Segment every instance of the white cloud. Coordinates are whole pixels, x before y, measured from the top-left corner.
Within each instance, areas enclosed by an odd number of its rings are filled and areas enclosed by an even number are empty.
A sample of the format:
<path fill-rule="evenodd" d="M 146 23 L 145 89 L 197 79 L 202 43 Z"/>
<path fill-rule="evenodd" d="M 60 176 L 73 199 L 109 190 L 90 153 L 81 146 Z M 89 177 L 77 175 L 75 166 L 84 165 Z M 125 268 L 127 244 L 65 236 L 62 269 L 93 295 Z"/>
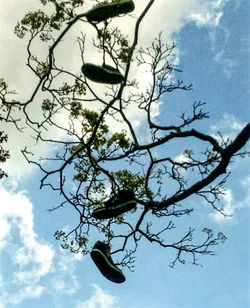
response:
<path fill-rule="evenodd" d="M 61 249 L 54 249 L 42 239 L 40 239 L 34 229 L 34 221 L 33 206 L 26 195 L 24 191 L 15 192 L 8 186 L 8 191 L 0 184 L 0 198 L 1 202 L 0 213 L 0 254 L 8 255 L 8 263 L 6 268 L 11 268 L 10 272 L 0 272 L 0 302 L 16 305 L 27 299 L 39 297 L 45 294 L 49 294 L 56 297 L 65 294 L 73 294 L 78 290 L 79 286 L 75 272 L 77 263 L 82 262 L 84 256 L 72 254 Z"/>
<path fill-rule="evenodd" d="M 241 180 L 238 180 L 237 184 L 235 183 L 233 187 L 225 191 L 225 195 L 222 195 L 221 202 L 223 206 L 225 214 L 232 215 L 232 218 L 228 217 L 223 217 L 219 212 L 213 213 L 209 216 L 219 223 L 226 222 L 237 222 L 237 211 L 250 205 L 250 177 L 247 177 Z M 230 114 L 225 113 L 220 121 L 210 127 L 210 130 L 214 138 L 216 138 L 221 143 L 221 139 L 215 134 L 218 132 L 222 133 L 225 140 L 229 138 L 231 140 L 235 139 L 238 134 L 244 127 L 246 123 L 241 122 L 234 116 Z M 237 190 L 234 188 L 240 186 L 244 191 L 243 195 L 246 197 L 240 201 L 240 196 L 235 197 L 235 194 L 237 194 Z M 231 170 L 240 168 L 239 162 L 230 165 L 229 169 Z"/>
<path fill-rule="evenodd" d="M 174 156 L 174 160 L 179 163 L 184 163 L 184 162 L 188 163 L 192 160 L 191 159 L 187 157 L 183 154 L 183 153 L 179 155 L 175 157 Z"/>
<path fill-rule="evenodd" d="M 95 285 L 93 285 L 94 289 L 94 295 L 82 303 L 77 303 L 79 304 L 75 307 L 78 308 L 119 308 L 118 304 L 117 306 L 117 301 L 115 297 L 109 294 L 104 292 L 99 286 Z"/>
<path fill-rule="evenodd" d="M 224 6 L 228 1 L 229 0 L 214 0 L 216 1 L 211 1 L 207 2 L 203 1 L 190 1 L 193 2 L 193 6 L 192 13 L 191 11 L 187 17 L 187 18 L 195 22 L 199 26 L 218 26 L 220 20 L 223 14 L 222 9 Z"/>
<path fill-rule="evenodd" d="M 2 187 L 0 185 L 0 198 L 1 202 L 0 213 L 0 239 L 2 243 L 0 253 L 2 253 L 5 247 L 5 252 L 9 254 L 9 259 L 16 270 L 12 274 L 12 279 L 9 278 L 10 283 L 14 288 L 18 286 L 19 290 L 10 296 L 7 290 L 3 300 L 7 303 L 17 304 L 28 298 L 39 297 L 43 292 L 44 288 L 39 285 L 40 279 L 44 276 L 48 274 L 52 267 L 52 263 L 54 256 L 54 251 L 51 246 L 48 245 L 37 239 L 37 235 L 34 230 L 33 206 L 23 191 L 16 192 L 7 191 Z M 12 286 L 4 284 L 9 291 Z M 16 240 L 18 236 L 20 240 Z"/>
<path fill-rule="evenodd" d="M 182 153 L 178 155 L 173 158 L 175 162 L 183 164 L 185 167 L 185 164 L 187 164 L 191 162 L 191 159 L 185 156 L 184 153 Z M 181 175 L 186 176 L 188 175 L 186 174 L 190 171 L 189 169 L 181 168 L 178 171 Z"/>
<path fill-rule="evenodd" d="M 220 203 L 224 204 L 222 206 L 223 210 L 222 211 L 225 215 L 229 215 L 228 216 L 224 216 L 219 212 L 211 213 L 210 216 L 212 219 L 218 223 L 227 222 L 232 221 L 235 210 L 235 208 L 233 200 L 232 191 L 230 190 L 225 190 L 224 195 L 222 195 L 220 202 Z"/>
<path fill-rule="evenodd" d="M 83 257 L 81 254 L 70 254 L 70 258 L 68 254 L 64 254 L 62 249 L 60 260 L 58 264 L 58 265 L 62 272 L 67 272 L 72 268 L 76 261 L 82 261 Z"/>
<path fill-rule="evenodd" d="M 20 304 L 23 301 L 27 299 L 35 298 L 40 297 L 44 290 L 44 288 L 40 286 L 34 285 L 27 285 L 29 286 L 25 286 L 21 289 L 23 290 L 16 293 L 11 294 L 10 298 L 8 299 L 7 299 L 6 303 L 8 303 L 14 305 Z"/>
<path fill-rule="evenodd" d="M 227 58 L 224 53 L 224 50 L 220 50 L 222 51 L 217 52 L 214 57 L 214 61 L 218 63 L 222 68 L 223 73 L 225 74 L 227 78 L 231 78 L 232 76 L 232 71 L 235 66 L 236 66 L 237 62 L 234 60 Z"/>
<path fill-rule="evenodd" d="M 224 5 L 230 0 L 220 1 L 216 0 L 212 1 L 194 0 L 177 0 L 173 1 L 155 1 L 151 8 L 149 13 L 144 19 L 141 32 L 145 34 L 140 40 L 145 43 L 151 41 L 158 32 L 162 30 L 168 41 L 169 41 L 174 33 L 177 34 L 182 28 L 186 24 L 190 22 L 195 22 L 197 26 L 206 26 L 213 27 L 218 25 L 223 13 Z M 135 15 L 138 15 L 146 5 L 148 1 L 140 1 L 139 9 L 137 8 Z M 154 25 L 154 31 L 152 31 L 152 25 Z"/>
<path fill-rule="evenodd" d="M 76 266 L 78 262 L 82 262 L 84 258 L 81 254 L 72 254 L 61 249 L 57 253 L 56 258 L 55 256 L 53 275 L 48 282 L 48 291 L 52 296 L 59 297 L 63 294 L 75 294 L 77 290 L 78 290 L 80 286 L 75 272 L 76 270 Z"/>
<path fill-rule="evenodd" d="M 3 305 L 5 304 L 0 302 L 0 308 L 5 308 L 7 306 Z"/>
<path fill-rule="evenodd" d="M 67 273 L 65 271 L 64 273 L 60 272 L 60 269 L 57 270 L 58 274 L 54 275 L 50 280 L 49 287 L 46 291 L 55 297 L 59 297 L 64 294 L 71 295 L 76 293 L 80 286 L 78 281 L 76 275 L 73 274 L 74 270 L 74 268 L 70 268 Z"/>
<path fill-rule="evenodd" d="M 211 133 L 214 134 L 214 137 L 218 139 L 220 142 L 220 138 L 217 138 L 219 137 L 215 135 L 217 132 L 221 132 L 225 138 L 234 139 L 237 135 L 244 127 L 246 124 L 239 121 L 234 115 L 225 113 L 222 118 L 222 119 L 218 121 L 215 125 L 211 125 L 210 128 Z"/>
<path fill-rule="evenodd" d="M 217 49 L 225 48 L 225 44 L 229 41 L 231 33 L 230 32 L 227 28 L 221 25 L 217 26 L 219 27 L 213 28 L 209 31 L 209 36 L 211 44 L 211 48 L 212 52 L 215 52 L 219 50 Z"/>
<path fill-rule="evenodd" d="M 225 223 L 237 223 L 238 221 L 238 214 L 241 209 L 245 209 L 250 207 L 250 176 L 248 176 L 243 179 L 238 181 L 238 185 L 243 189 L 243 196 L 246 196 L 242 199 L 239 198 L 234 195 L 238 192 L 236 190 L 230 189 L 225 190 L 225 194 L 221 196 L 220 204 L 222 204 L 223 212 L 225 214 L 231 216 L 223 216 L 221 213 L 217 212 L 210 213 L 210 218 L 216 222 L 220 224 Z"/>
<path fill-rule="evenodd" d="M 230 29 L 228 29 L 222 25 L 218 25 L 217 27 L 212 27 L 214 28 L 209 29 L 209 36 L 211 45 L 211 49 L 214 54 L 213 58 L 216 63 L 217 66 L 221 69 L 225 76 L 229 79 L 232 77 L 233 70 L 235 66 L 236 66 L 238 61 L 234 59 L 231 59 L 229 54 L 228 51 L 228 43 L 230 39 L 231 34 L 229 30 Z"/>
<path fill-rule="evenodd" d="M 244 188 L 245 192 L 244 196 L 246 197 L 243 199 L 243 203 L 242 201 L 239 206 L 241 207 L 239 208 L 250 207 L 250 176 L 249 176 L 245 178 L 240 181 L 241 186 Z"/>

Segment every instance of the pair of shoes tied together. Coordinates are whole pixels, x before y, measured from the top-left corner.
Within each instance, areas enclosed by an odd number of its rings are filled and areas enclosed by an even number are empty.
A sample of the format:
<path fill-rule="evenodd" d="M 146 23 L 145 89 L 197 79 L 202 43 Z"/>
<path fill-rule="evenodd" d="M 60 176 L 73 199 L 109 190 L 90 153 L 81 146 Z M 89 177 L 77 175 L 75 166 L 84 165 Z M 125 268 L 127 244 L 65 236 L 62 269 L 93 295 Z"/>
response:
<path fill-rule="evenodd" d="M 109 18 L 115 17 L 121 14 L 125 14 L 133 11 L 135 7 L 135 6 L 132 0 L 114 0 L 111 2 L 107 2 L 101 3 L 95 6 L 86 13 L 86 17 L 89 22 L 95 22 L 97 23 L 108 19 Z"/>
<path fill-rule="evenodd" d="M 135 197 L 133 192 L 128 190 L 120 190 L 117 195 L 111 198 L 105 203 L 103 207 L 96 208 L 93 212 L 91 216 L 97 219 L 103 219 L 112 218 L 122 214 L 134 208 L 136 205 Z"/>
<path fill-rule="evenodd" d="M 108 65 L 103 64 L 102 66 L 95 65 L 90 63 L 85 63 L 82 67 L 82 72 L 85 76 L 87 78 L 95 82 L 101 83 L 114 84 L 118 84 L 122 82 L 124 78 L 122 74 L 116 69 Z"/>
<path fill-rule="evenodd" d="M 97 241 L 94 246 L 91 252 L 91 257 L 95 264 L 103 275 L 108 279 L 113 282 L 118 283 L 122 283 L 125 281 L 125 277 L 121 270 L 114 264 L 110 255 L 110 246 L 107 244 L 103 242 L 99 241 Z"/>

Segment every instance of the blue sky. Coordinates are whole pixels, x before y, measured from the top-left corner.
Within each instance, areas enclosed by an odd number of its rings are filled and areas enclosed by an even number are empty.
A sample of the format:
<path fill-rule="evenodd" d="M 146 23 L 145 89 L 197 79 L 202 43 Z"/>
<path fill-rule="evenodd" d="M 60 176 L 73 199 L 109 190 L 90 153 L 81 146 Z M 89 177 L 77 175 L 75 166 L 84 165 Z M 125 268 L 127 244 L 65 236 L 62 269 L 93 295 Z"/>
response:
<path fill-rule="evenodd" d="M 9 179 L 0 182 L 0 308 L 18 307 L 23 308 L 57 307 L 64 308 L 128 308 L 217 308 L 221 307 L 234 308 L 246 308 L 250 306 L 249 274 L 250 270 L 248 241 L 249 237 L 250 174 L 249 159 L 238 160 L 230 167 L 232 174 L 227 183 L 226 192 L 220 202 L 228 213 L 233 214 L 232 218 L 224 218 L 199 200 L 193 199 L 187 200 L 187 206 L 192 206 L 195 210 L 190 217 L 179 218 L 175 222 L 177 232 L 184 232 L 191 226 L 197 229 L 197 238 L 204 227 L 210 227 L 217 232 L 222 231 L 229 238 L 224 244 L 215 248 L 216 256 L 200 256 L 199 262 L 204 266 L 194 266 L 188 262 L 184 265 L 178 263 L 173 269 L 168 266 L 174 253 L 143 241 L 137 252 L 135 272 L 123 271 L 127 279 L 125 283 L 120 285 L 113 284 L 101 276 L 89 256 L 74 255 L 60 249 L 59 244 L 53 237 L 55 231 L 65 226 L 69 228 L 77 222 L 77 217 L 72 210 L 65 208 L 51 213 L 46 210 L 60 203 L 59 195 L 47 189 L 39 190 L 41 175 L 34 166 L 27 166 L 18 151 L 22 147 L 24 140 L 14 129 L 1 123 L 9 133 L 9 140 L 8 144 L 12 157 L 3 167 L 9 174 Z M 172 3 L 165 1 L 157 2 L 143 24 L 141 44 L 146 44 L 156 33 L 162 30 L 166 39 L 177 44 L 178 63 L 183 71 L 181 78 L 187 83 L 192 83 L 194 89 L 187 93 L 178 92 L 165 99 L 171 100 L 170 107 L 164 106 L 164 102 L 155 110 L 159 123 L 168 116 L 173 118 L 180 108 L 188 108 L 195 101 L 206 101 L 210 117 L 195 127 L 213 134 L 219 131 L 233 138 L 249 119 L 249 20 L 250 6 L 249 1 L 216 0 L 212 1 L 194 0 L 179 0 Z M 25 51 L 25 43 L 17 39 L 11 32 L 16 22 L 27 11 L 37 4 L 32 0 L 18 1 L 14 0 L 0 7 L 0 29 L 0 55 L 3 60 L 0 64 L 0 77 L 4 77 L 25 98 L 23 87 L 27 84 L 24 77 L 33 79 L 25 70 L 23 58 Z M 137 14 L 149 2 L 136 0 Z M 51 148 L 37 147 L 44 154 L 52 152 Z M 139 132 L 144 132 L 140 121 L 136 124 Z M 113 22 L 124 26 L 125 22 L 120 19 Z M 33 142 L 26 137 L 25 142 L 32 146 Z M 142 84 L 146 80 L 143 76 Z"/>

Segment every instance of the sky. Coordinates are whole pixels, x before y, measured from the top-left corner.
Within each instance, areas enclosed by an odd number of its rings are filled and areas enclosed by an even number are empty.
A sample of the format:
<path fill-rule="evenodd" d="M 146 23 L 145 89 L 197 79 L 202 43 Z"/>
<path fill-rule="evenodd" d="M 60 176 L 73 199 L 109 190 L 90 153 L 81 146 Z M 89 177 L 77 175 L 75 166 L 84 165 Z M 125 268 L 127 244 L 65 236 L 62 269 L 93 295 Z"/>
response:
<path fill-rule="evenodd" d="M 70 227 L 77 221 L 76 215 L 68 208 L 52 212 L 47 209 L 59 204 L 61 199 L 56 193 L 47 189 L 39 190 L 41 174 L 34 165 L 27 165 L 20 152 L 24 143 L 34 147 L 34 140 L 28 137 L 30 131 L 20 134 L 11 126 L 1 123 L 0 128 L 8 132 L 9 140 L 5 147 L 10 150 L 11 158 L 0 166 L 9 173 L 8 179 L 0 181 L 0 308 L 38 308 L 42 307 L 79 308 L 216 308 L 222 307 L 233 308 L 246 308 L 250 306 L 250 274 L 249 235 L 250 177 L 249 158 L 235 160 L 230 167 L 231 175 L 226 185 L 226 192 L 219 202 L 232 217 L 226 219 L 203 203 L 193 199 L 187 200 L 195 210 L 190 217 L 183 217 L 175 222 L 181 233 L 191 225 L 199 232 L 205 227 L 224 232 L 228 239 L 224 244 L 215 248 L 216 256 L 200 256 L 199 260 L 202 266 L 195 266 L 188 262 L 184 265 L 178 263 L 173 269 L 169 267 L 173 253 L 143 241 L 137 251 L 135 272 L 124 270 L 127 281 L 119 286 L 105 279 L 99 272 L 89 256 L 74 255 L 61 249 L 59 243 L 53 237 L 54 232 L 63 227 Z M 183 0 L 169 1 L 157 1 L 141 25 L 139 44 L 146 46 L 162 29 L 164 39 L 177 45 L 176 60 L 183 71 L 180 78 L 193 85 L 193 90 L 187 93 L 178 93 L 166 98 L 155 107 L 155 116 L 160 123 L 168 116 L 173 118 L 180 108 L 195 101 L 205 101 L 211 117 L 198 124 L 197 128 L 213 134 L 219 131 L 233 139 L 249 120 L 249 53 L 250 49 L 249 24 L 250 4 L 248 0 Z M 25 65 L 25 42 L 14 36 L 13 29 L 16 23 L 28 11 L 39 7 L 39 0 L 12 0 L 0 2 L 0 78 L 4 77 L 12 89 L 16 89 L 20 98 L 25 100 L 31 91 L 34 80 Z M 136 113 L 131 106 L 130 118 L 143 138 L 143 115 Z M 115 18 L 112 22 L 125 30 L 133 24 L 131 17 Z M 131 70 L 139 80 L 143 90 L 149 78 L 135 67 Z M 59 61 L 64 59 L 65 50 L 76 46 L 75 35 L 68 38 L 70 45 L 58 53 Z M 38 145 L 35 150 L 42 155 L 50 155 L 54 149 L 49 146 Z M 136 9 L 133 16 L 138 16 L 149 1 L 135 0 Z M 89 61 L 97 58 L 89 41 Z M 78 57 L 69 59 L 76 69 L 79 61 Z M 86 11 L 93 5 L 86 0 Z M 89 37 L 93 34 L 90 29 L 84 29 Z M 170 106 L 165 104 L 171 99 Z M 35 108 L 31 114 L 37 114 Z M 37 50 L 43 52 L 38 45 Z M 115 132 L 117 126 L 112 128 Z"/>

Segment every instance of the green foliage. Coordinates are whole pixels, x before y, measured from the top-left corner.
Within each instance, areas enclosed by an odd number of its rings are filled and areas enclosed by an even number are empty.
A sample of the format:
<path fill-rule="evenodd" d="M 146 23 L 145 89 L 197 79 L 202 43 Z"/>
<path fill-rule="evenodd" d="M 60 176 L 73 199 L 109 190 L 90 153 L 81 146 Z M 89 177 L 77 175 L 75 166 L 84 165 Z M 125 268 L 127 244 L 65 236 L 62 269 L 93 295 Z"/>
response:
<path fill-rule="evenodd" d="M 111 3 L 111 1 L 105 0 L 102 1 L 103 0 L 100 0 L 100 1 L 97 5 L 93 6 L 96 8 L 97 7 L 101 7 L 106 4 Z"/>
<path fill-rule="evenodd" d="M 107 29 L 101 29 L 99 30 L 98 31 L 98 38 L 100 39 L 104 39 L 106 41 L 110 41 L 112 37 L 112 36 L 111 32 Z"/>
<path fill-rule="evenodd" d="M 47 73 L 48 73 L 49 69 L 49 65 L 48 62 L 45 62 L 41 61 L 43 62 L 38 63 L 36 67 L 36 71 L 38 75 L 38 76 L 42 77 L 43 76 Z"/>
<path fill-rule="evenodd" d="M 19 21 L 15 27 L 14 32 L 18 37 L 22 39 L 25 36 L 27 32 L 29 32 L 33 35 L 38 33 L 44 31 L 43 36 L 43 40 L 48 40 L 47 32 L 51 32 L 50 25 L 50 17 L 42 11 L 40 10 L 36 10 L 38 11 L 27 13 L 21 21 L 20 23 Z"/>
<path fill-rule="evenodd" d="M 71 154 L 73 154 L 77 152 L 78 152 L 80 156 L 81 154 L 85 153 L 85 151 L 83 146 L 80 142 L 79 144 L 72 146 L 71 146 L 69 150 Z M 82 152 L 80 151 L 82 148 Z"/>
<path fill-rule="evenodd" d="M 121 149 L 128 149 L 130 146 L 130 142 L 129 138 L 126 137 L 126 133 L 127 132 L 123 131 L 120 133 L 115 133 L 108 139 L 107 143 L 107 147 L 111 147 L 113 144 L 117 144 Z"/>
<path fill-rule="evenodd" d="M 113 240 L 111 239 L 114 237 L 114 233 L 111 229 L 110 231 L 110 228 L 107 226 L 104 225 L 100 227 L 100 231 L 106 236 L 104 237 L 108 238 L 109 240 Z"/>
<path fill-rule="evenodd" d="M 93 127 L 97 124 L 99 120 L 99 116 L 98 112 L 92 111 L 87 109 L 83 109 L 82 114 L 82 115 L 86 120 L 86 125 L 89 126 L 87 127 L 92 129 L 92 127 Z"/>
<path fill-rule="evenodd" d="M 40 39 L 45 42 L 51 39 L 50 34 L 55 30 L 60 30 L 62 26 L 63 22 L 72 20 L 76 16 L 75 9 L 83 4 L 85 2 L 82 0 L 60 1 L 61 0 L 40 0 L 44 6 L 50 3 L 54 4 L 55 8 L 55 12 L 50 15 L 46 14 L 45 12 L 40 9 L 34 12 L 28 12 L 20 22 L 18 22 L 14 30 L 14 32 L 18 37 L 22 39 L 27 33 L 31 33 L 32 36 L 39 34 Z"/>
<path fill-rule="evenodd" d="M 76 101 L 72 101 L 71 104 L 71 115 L 73 118 L 77 118 L 81 115 L 82 109 L 82 104 L 80 102 Z"/>
<path fill-rule="evenodd" d="M 3 78 L 0 78 L 0 91 L 1 95 L 5 90 L 5 93 L 8 87 L 7 84 Z"/>
<path fill-rule="evenodd" d="M 117 150 L 121 149 L 124 150 L 129 149 L 130 145 L 130 139 L 126 136 L 126 132 L 124 131 L 119 132 L 115 133 L 110 136 L 109 133 L 109 127 L 105 124 L 105 120 L 102 119 L 94 138 L 92 145 L 92 149 L 97 150 L 100 155 L 105 156 L 108 150 L 116 149 Z M 87 138 L 86 137 L 86 142 L 91 138 L 94 127 L 98 124 L 99 120 L 99 116 L 98 112 L 88 110 L 83 108 L 81 103 L 76 101 L 71 101 L 71 116 L 76 119 L 80 120 L 82 125 L 82 130 Z M 71 152 L 73 153 L 81 149 L 82 145 L 78 145 L 71 148 Z"/>
<path fill-rule="evenodd" d="M 46 100 L 43 100 L 42 106 L 42 110 L 45 111 L 53 111 L 53 109 L 57 106 L 56 104 L 51 102 L 52 101 L 48 99 L 44 99 Z"/>
<path fill-rule="evenodd" d="M 121 48 L 118 54 L 119 59 L 124 63 L 128 63 L 130 59 L 131 47 L 130 49 L 128 41 L 120 32 L 120 34 L 117 41 Z"/>
<path fill-rule="evenodd" d="M 14 109 L 21 110 L 21 108 L 17 101 L 13 100 L 10 100 L 8 96 L 12 94 L 12 95 L 17 94 L 16 91 L 10 90 L 9 89 L 8 85 L 3 78 L 0 78 L 0 111 L 3 111 L 3 113 L 8 115 L 11 109 Z M 0 116 L 0 120 L 4 119 L 4 118 L 1 113 Z M 8 103 L 5 102 L 8 100 Z"/>
<path fill-rule="evenodd" d="M 131 57 L 131 47 L 129 46 L 129 42 L 127 37 L 123 35 L 119 29 L 115 28 L 116 29 L 102 29 L 98 30 L 98 37 L 101 41 L 103 38 L 107 45 L 113 46 L 111 47 L 114 48 L 114 43 L 116 46 L 116 51 L 118 59 L 120 59 L 123 63 L 127 64 L 129 61 Z"/>
<path fill-rule="evenodd" d="M 4 163 L 10 156 L 9 151 L 3 149 L 2 145 L 0 145 L 0 163 Z M 0 144 L 4 142 L 7 142 L 8 138 L 6 134 L 2 131 L 0 131 Z M 7 175 L 1 168 L 0 171 L 0 178 L 1 180 L 4 176 L 7 177 Z"/>
<path fill-rule="evenodd" d="M 105 144 L 106 140 L 105 135 L 108 131 L 108 127 L 103 119 L 101 121 L 100 121 L 99 116 L 98 112 L 91 111 L 87 109 L 83 109 L 81 113 L 82 121 L 82 129 L 85 134 L 89 134 L 89 137 L 87 138 L 87 142 L 92 136 L 93 128 L 100 122 L 98 129 L 92 142 L 92 149 L 98 150 L 96 149 L 98 149 Z"/>
<path fill-rule="evenodd" d="M 60 96 L 61 95 L 65 95 L 65 96 L 70 94 L 85 95 L 86 93 L 86 88 L 83 82 L 81 82 L 77 79 L 75 79 L 73 86 L 66 82 L 63 83 L 61 87 L 59 87 Z"/>
<path fill-rule="evenodd" d="M 67 83 L 66 82 L 64 83 L 63 84 L 59 89 L 60 90 L 62 95 L 67 95 L 71 93 L 71 86 Z"/>
<path fill-rule="evenodd" d="M 66 234 L 66 232 L 57 230 L 54 235 L 54 236 L 56 240 L 60 240 L 62 242 L 61 245 L 62 249 L 69 249 L 71 253 L 79 253 L 86 254 L 88 253 L 87 246 L 88 239 L 85 236 L 77 234 L 75 235 L 73 240 L 71 239 L 70 234 Z"/>
<path fill-rule="evenodd" d="M 38 11 L 32 12 L 27 13 L 23 19 L 21 21 L 21 25 L 26 29 L 29 27 L 33 30 L 37 30 L 41 28 L 44 25 L 48 23 L 50 19 L 49 18 L 43 11 L 39 10 Z M 25 28 L 26 26 L 27 28 Z"/>
<path fill-rule="evenodd" d="M 91 148 L 97 150 L 99 150 L 102 146 L 106 144 L 106 139 L 105 135 L 109 132 L 108 126 L 105 124 L 105 120 L 104 119 L 100 120 L 99 113 L 94 111 L 89 110 L 85 108 L 83 108 L 81 103 L 76 101 L 72 101 L 70 109 L 71 108 L 70 112 L 71 116 L 75 119 L 77 119 L 81 122 L 83 135 L 85 137 L 84 141 L 87 143 L 91 137 L 94 127 L 100 122 L 99 126 L 92 142 L 92 144 Z M 74 146 L 70 149 L 71 153 L 73 153 L 84 147 L 80 144 L 76 146 Z"/>
<path fill-rule="evenodd" d="M 77 7 L 81 6 L 84 2 L 84 0 L 73 0 L 67 1 L 51 0 L 40 0 L 40 2 L 44 5 L 48 4 L 49 2 L 54 3 L 60 4 L 66 6 L 64 5 L 70 4 L 74 7 L 76 8 Z"/>
<path fill-rule="evenodd" d="M 129 47 L 123 47 L 120 52 L 118 57 L 119 57 L 120 60 L 124 63 L 129 63 L 129 62 L 131 55 L 131 48 Z"/>
<path fill-rule="evenodd" d="M 125 170 L 121 170 L 114 172 L 112 172 L 112 174 L 117 181 L 119 185 L 120 186 L 124 189 L 134 191 L 138 196 L 138 198 L 141 198 L 147 196 L 145 197 L 150 198 L 154 195 L 150 189 L 146 189 L 145 186 L 146 177 L 132 172 L 126 169 Z"/>
<path fill-rule="evenodd" d="M 86 93 L 86 88 L 83 82 L 81 82 L 77 79 L 75 79 L 75 82 L 73 87 L 74 89 L 74 93 L 76 93 L 78 95 L 85 95 Z"/>

